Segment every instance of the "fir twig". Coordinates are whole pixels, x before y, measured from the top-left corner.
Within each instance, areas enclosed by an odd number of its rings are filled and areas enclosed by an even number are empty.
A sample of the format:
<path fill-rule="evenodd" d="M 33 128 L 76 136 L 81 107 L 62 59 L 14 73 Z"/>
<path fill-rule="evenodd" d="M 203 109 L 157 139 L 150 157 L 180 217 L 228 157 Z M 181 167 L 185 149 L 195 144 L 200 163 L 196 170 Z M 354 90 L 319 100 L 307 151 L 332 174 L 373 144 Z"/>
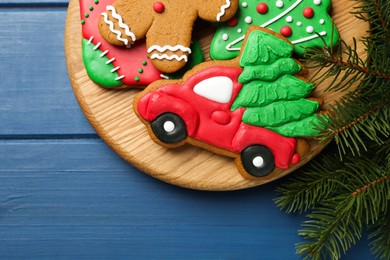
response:
<path fill-rule="evenodd" d="M 390 215 L 389 204 L 388 211 L 384 214 L 383 214 L 379 220 L 373 224 L 368 226 L 371 232 L 368 237 L 372 241 L 370 244 L 371 250 L 378 259 L 389 259 L 390 255 Z"/>
<path fill-rule="evenodd" d="M 390 197 L 390 172 L 381 166 L 382 161 L 377 161 L 378 152 L 372 154 L 373 161 L 366 158 L 349 158 L 343 163 L 327 155 L 323 156 L 321 161 L 311 166 L 308 171 L 301 173 L 285 185 L 278 189 L 283 195 L 275 200 L 278 205 L 288 211 L 298 211 L 307 209 L 307 203 L 313 207 L 312 212 L 307 215 L 307 219 L 303 224 L 303 229 L 298 232 L 307 240 L 297 245 L 297 253 L 313 259 L 337 259 L 360 239 L 364 225 L 371 225 L 378 222 L 385 213 L 389 210 L 388 205 Z M 333 162 L 333 167 L 327 167 Z"/>
<path fill-rule="evenodd" d="M 389 28 L 390 28 L 389 18 L 390 10 L 389 5 L 390 7 L 390 2 L 386 0 L 356 0 L 359 4 L 354 8 L 358 11 L 352 13 L 362 20 L 370 23 L 371 27 L 369 31 L 371 35 L 369 36 L 372 38 L 380 38 L 385 40 L 390 41 L 390 32 Z"/>
<path fill-rule="evenodd" d="M 339 48 L 325 46 L 321 49 L 309 49 L 305 58 L 310 67 L 319 69 L 312 79 L 317 86 L 327 81 L 326 91 L 342 91 L 343 98 L 331 105 L 328 112 L 328 120 L 322 120 L 323 132 L 318 138 L 322 141 L 328 141 L 334 139 L 340 154 L 349 154 L 341 161 L 332 153 L 324 154 L 307 166 L 306 170 L 292 177 L 289 182 L 276 189 L 280 195 L 275 201 L 278 206 L 287 212 L 309 212 L 299 233 L 306 240 L 296 245 L 297 253 L 311 259 L 337 259 L 360 239 L 364 228 L 368 226 L 371 251 L 380 259 L 390 259 L 390 91 L 390 0 L 358 0 L 354 13 L 358 18 L 370 23 L 369 35 L 361 40 L 365 47 L 367 58 L 363 59 L 358 55 L 356 39 L 350 47 L 342 39 Z"/>
<path fill-rule="evenodd" d="M 340 156 L 350 151 L 353 155 L 360 154 L 360 147 L 367 151 L 366 145 L 367 139 L 375 142 L 379 144 L 383 144 L 383 139 L 388 137 L 390 134 L 390 96 L 388 100 L 383 100 L 377 99 L 373 101 L 369 98 L 353 95 L 355 96 L 349 96 L 331 106 L 331 113 L 329 113 L 329 122 L 323 121 L 324 128 L 322 134 L 318 136 L 318 139 L 322 141 L 334 139 L 338 145 L 340 153 Z"/>
<path fill-rule="evenodd" d="M 315 82 L 317 86 L 322 84 L 325 79 L 332 78 L 325 91 L 339 91 L 354 90 L 350 88 L 359 83 L 358 91 L 362 89 L 370 83 L 373 78 L 383 79 L 389 81 L 390 79 L 390 72 L 383 69 L 388 68 L 388 60 L 382 60 L 380 66 L 374 66 L 368 62 L 370 60 L 362 60 L 359 56 L 357 50 L 357 43 L 354 37 L 352 47 L 347 44 L 344 40 L 340 40 L 340 46 L 336 49 L 331 46 L 326 46 L 321 49 L 313 48 L 308 48 L 303 61 L 306 62 L 306 67 L 311 68 L 320 69 L 312 77 L 310 81 Z M 373 46 L 368 46 L 368 52 L 374 52 Z M 385 53 L 375 53 L 379 56 L 386 57 Z M 365 39 L 366 42 L 371 40 Z"/>
<path fill-rule="evenodd" d="M 283 195 L 275 199 L 275 203 L 283 210 L 287 213 L 299 212 L 302 213 L 317 206 L 318 201 L 329 198 L 329 196 L 333 196 L 333 192 L 337 189 L 337 182 L 342 182 L 343 175 L 337 174 L 339 163 L 335 156 L 325 154 L 322 160 L 313 161 L 309 170 L 308 171 L 298 175 L 287 185 L 276 188 L 278 192 Z M 327 175 L 322 173 L 327 172 Z"/>
<path fill-rule="evenodd" d="M 331 105 L 329 110 L 330 120 L 323 122 L 323 132 L 318 138 L 326 141 L 334 139 L 340 146 L 340 155 L 348 153 L 346 147 L 354 154 L 360 154 L 360 147 L 366 149 L 362 134 L 372 140 L 376 140 L 379 144 L 381 142 L 380 138 L 376 138 L 378 130 L 384 137 L 389 135 L 389 129 L 384 131 L 376 128 L 377 124 L 369 119 L 375 119 L 383 113 L 382 110 L 389 106 L 390 102 L 390 42 L 388 41 L 377 43 L 378 37 L 371 36 L 364 39 L 369 58 L 362 60 L 358 55 L 355 38 L 352 47 L 341 41 L 341 46 L 336 50 L 331 46 L 320 49 L 309 49 L 305 57 L 310 64 L 312 68 L 320 68 L 321 73 L 315 73 L 312 80 L 318 84 L 324 83 L 325 79 L 332 79 L 325 91 L 345 91 L 343 98 Z M 372 3 L 374 11 L 376 5 Z M 385 120 L 389 125 L 389 120 Z"/>
<path fill-rule="evenodd" d="M 316 73 L 312 79 L 318 85 L 324 83 L 325 79 L 332 79 L 325 91 L 348 91 L 341 100 L 330 106 L 329 112 L 330 120 L 324 123 L 323 133 L 318 139 L 323 140 L 330 140 L 335 139 L 340 146 L 340 155 L 346 154 L 348 150 L 355 154 L 360 154 L 360 147 L 366 148 L 364 136 L 381 143 L 382 139 L 376 138 L 378 130 L 382 136 L 389 136 L 389 130 L 384 131 L 376 128 L 377 124 L 369 119 L 375 119 L 382 113 L 382 109 L 390 105 L 390 34 L 389 30 L 390 12 L 390 1 L 376 0 L 359 0 L 360 4 L 354 13 L 358 18 L 371 23 L 370 35 L 362 40 L 366 47 L 368 58 L 363 61 L 359 56 L 357 50 L 357 41 L 353 38 L 353 46 L 349 46 L 341 39 L 340 47 L 336 49 L 331 46 L 325 46 L 321 49 L 309 49 L 305 57 L 308 63 L 314 68 L 320 68 L 321 73 Z"/>
<path fill-rule="evenodd" d="M 349 201 L 346 197 L 341 201 L 335 201 L 325 206 L 317 207 L 312 213 L 307 216 L 310 220 L 306 220 L 303 224 L 304 229 L 299 231 L 299 234 L 308 240 L 297 244 L 297 253 L 301 255 L 306 255 L 305 258 L 318 259 L 336 259 L 340 258 L 341 254 L 346 252 L 352 245 L 356 244 L 356 241 L 361 238 L 362 230 L 362 226 L 352 218 L 350 218 L 350 214 L 353 204 L 353 200 Z M 335 207 L 338 209 L 335 211 Z"/>
<path fill-rule="evenodd" d="M 371 182 L 362 187 L 357 189 L 357 190 L 352 193 L 352 196 L 355 197 L 359 195 L 363 192 L 367 190 L 367 189 L 372 187 L 382 182 L 387 181 L 390 179 L 390 176 L 384 176 Z"/>

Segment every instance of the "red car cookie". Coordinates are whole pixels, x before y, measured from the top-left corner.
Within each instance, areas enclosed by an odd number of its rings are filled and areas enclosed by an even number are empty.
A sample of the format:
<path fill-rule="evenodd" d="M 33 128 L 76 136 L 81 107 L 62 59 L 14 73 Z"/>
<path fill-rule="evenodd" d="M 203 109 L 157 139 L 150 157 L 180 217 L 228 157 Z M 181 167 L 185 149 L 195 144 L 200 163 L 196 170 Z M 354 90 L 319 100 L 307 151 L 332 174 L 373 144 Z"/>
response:
<path fill-rule="evenodd" d="M 139 118 L 146 124 L 149 133 L 154 141 L 168 148 L 176 147 L 187 143 L 204 148 L 223 155 L 235 158 L 237 167 L 242 176 L 252 178 L 265 176 L 273 172 L 275 167 L 286 169 L 300 161 L 301 155 L 305 153 L 296 138 L 316 135 L 320 132 L 312 124 L 320 124 L 323 119 L 316 113 L 320 106 L 319 102 L 304 98 L 313 90 L 314 86 L 299 75 L 307 73 L 300 63 L 291 58 L 293 47 L 286 39 L 268 30 L 253 26 L 248 31 L 243 50 L 239 58 L 229 61 L 212 61 L 200 64 L 185 74 L 182 80 L 163 80 L 153 83 L 134 99 L 134 109 Z"/>

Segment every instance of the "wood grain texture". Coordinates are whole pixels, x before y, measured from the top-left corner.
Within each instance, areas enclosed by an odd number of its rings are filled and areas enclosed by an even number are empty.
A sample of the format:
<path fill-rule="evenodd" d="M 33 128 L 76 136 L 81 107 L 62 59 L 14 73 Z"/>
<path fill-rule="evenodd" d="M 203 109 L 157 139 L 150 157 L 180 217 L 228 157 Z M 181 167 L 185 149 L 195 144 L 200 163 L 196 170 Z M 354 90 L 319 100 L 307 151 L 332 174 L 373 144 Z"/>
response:
<path fill-rule="evenodd" d="M 65 68 L 62 39 L 66 9 L 62 7 L 49 8 L 41 3 L 50 1 L 25 0 L 37 4 L 37 8 L 0 8 L 0 34 L 0 118 L 0 259 L 213 259 L 300 259 L 295 254 L 294 244 L 300 241 L 297 233 L 302 216 L 288 215 L 278 210 L 272 200 L 275 196 L 275 188 L 290 177 L 255 188 L 231 192 L 217 192 L 195 191 L 168 185 L 140 172 L 118 156 L 99 139 L 89 139 L 89 133 L 94 133 L 74 99 Z M 365 236 L 342 260 L 362 260 L 373 259 L 368 248 L 368 242 Z M 0 0 L 2 7 L 15 0 Z"/>
<path fill-rule="evenodd" d="M 5 0 L 0 2 L 0 7 L 43 7 L 48 6 L 52 7 L 57 6 L 55 7 L 62 6 L 66 6 L 68 5 L 68 1 L 64 0 Z"/>
<path fill-rule="evenodd" d="M 0 137 L 22 136 L 31 135 L 41 136 L 54 135 L 58 136 L 71 135 L 95 135 L 94 131 L 81 111 L 71 88 L 66 69 L 63 37 L 66 12 L 67 8 L 29 8 L 25 9 L 11 8 L 0 9 L 0 25 L 0 69 L 1 73 L 0 82 Z"/>
<path fill-rule="evenodd" d="M 0 259 L 118 259 L 159 259 L 300 259 L 295 254 L 294 244 L 301 241 L 296 232 L 304 216 L 289 215 L 282 212 L 275 206 L 272 200 L 275 196 L 275 188 L 282 180 L 256 188 L 238 191 L 224 192 L 209 192 L 188 190 L 165 184 L 141 173 L 119 157 L 100 140 L 0 140 Z M 366 240 L 362 240 L 344 259 L 370 259 Z"/>
<path fill-rule="evenodd" d="M 253 181 L 243 178 L 235 167 L 234 160 L 208 152 L 198 148 L 187 146 L 178 149 L 168 150 L 155 144 L 149 137 L 144 126 L 136 117 L 132 108 L 132 102 L 138 90 L 130 90 L 112 91 L 101 88 L 93 83 L 86 74 L 81 58 L 81 27 L 77 0 L 71 0 L 69 6 L 65 34 L 65 46 L 68 70 L 73 89 L 80 105 L 85 114 L 92 125 L 103 139 L 110 146 L 121 156 L 136 167 L 160 180 L 176 185 L 192 189 L 211 190 L 231 190 L 247 188 L 266 183 L 284 176 L 298 168 L 310 160 L 324 148 L 325 144 L 320 144 L 310 139 L 310 152 L 304 156 L 299 164 L 285 171 L 276 170 L 271 174 L 261 179 Z M 341 36 L 347 43 L 352 44 L 352 37 L 359 39 L 365 34 L 368 25 L 351 15 L 355 1 L 342 0 L 344 1 L 334 1 L 333 8 L 333 18 L 340 32 Z M 315 95 L 325 99 L 325 107 L 330 103 L 340 97 L 340 93 L 323 93 L 326 83 L 316 88 Z M 212 28 L 198 33 L 199 40 L 204 50 L 208 51 L 208 45 L 212 36 Z M 364 55 L 363 47 L 359 45 L 360 54 Z"/>
<path fill-rule="evenodd" d="M 279 257 L 291 259 L 295 258 L 293 243 L 287 241 L 299 241 L 296 231 L 300 217 L 287 215 L 277 209 L 270 198 L 274 193 L 274 185 L 267 186 L 260 190 L 255 189 L 235 192 L 215 193 L 187 190 L 164 184 L 139 172 L 117 156 L 101 140 L 51 140 L 29 140 L 13 141 L 0 141 L 0 154 L 7 156 L 0 157 L 0 208 L 0 254 L 2 258 L 31 256 L 35 258 L 42 256 L 47 257 L 117 257 L 121 256 L 169 258 L 174 257 L 201 257 L 214 258 L 263 256 L 273 260 Z M 275 217 L 281 222 L 273 233 L 278 235 L 281 246 L 268 237 Z M 245 216 L 245 222 L 237 216 Z M 262 252 L 265 245 L 269 250 Z"/>

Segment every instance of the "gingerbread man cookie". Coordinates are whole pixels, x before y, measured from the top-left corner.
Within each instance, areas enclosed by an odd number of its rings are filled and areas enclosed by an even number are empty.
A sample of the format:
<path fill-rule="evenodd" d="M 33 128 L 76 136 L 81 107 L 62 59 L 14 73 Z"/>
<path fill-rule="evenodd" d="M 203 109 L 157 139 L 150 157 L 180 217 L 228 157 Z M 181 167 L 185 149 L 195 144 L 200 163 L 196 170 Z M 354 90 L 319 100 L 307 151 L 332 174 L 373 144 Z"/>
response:
<path fill-rule="evenodd" d="M 176 71 L 185 65 L 191 52 L 190 45 L 193 24 L 198 17 L 207 21 L 214 22 L 221 22 L 226 21 L 233 17 L 238 7 L 238 0 L 210 0 L 204 1 L 188 0 L 184 1 L 164 0 L 159 1 L 151 0 L 116 0 L 112 5 L 108 5 L 102 15 L 99 22 L 99 30 L 104 39 L 110 43 L 115 45 L 131 47 L 134 42 L 140 39 L 146 38 L 146 46 L 149 57 L 156 68 L 166 73 L 171 73 Z"/>
<path fill-rule="evenodd" d="M 107 6 L 112 5 L 115 0 L 79 0 L 80 10 L 80 16 L 82 27 L 82 56 L 86 71 L 91 80 L 102 87 L 111 88 L 124 88 L 131 87 L 142 88 L 157 80 L 164 78 L 179 78 L 188 70 L 197 64 L 203 61 L 203 53 L 199 44 L 194 41 L 190 47 L 192 52 L 185 67 L 173 74 L 165 74 L 155 68 L 148 57 L 145 40 L 140 40 L 130 48 L 124 48 L 113 45 L 104 40 L 98 29 L 98 23 L 102 12 L 106 11 Z"/>
<path fill-rule="evenodd" d="M 88 75 L 95 83 L 103 87 L 110 88 L 120 88 L 127 86 L 141 87 L 149 84 L 164 77 L 161 71 L 160 71 L 153 66 L 147 56 L 147 50 L 144 42 L 140 41 L 130 49 L 112 45 L 103 39 L 98 30 L 98 23 L 102 12 L 106 11 L 106 6 L 111 5 L 115 0 L 79 0 L 80 10 L 80 15 L 82 27 L 82 56 L 85 68 Z"/>

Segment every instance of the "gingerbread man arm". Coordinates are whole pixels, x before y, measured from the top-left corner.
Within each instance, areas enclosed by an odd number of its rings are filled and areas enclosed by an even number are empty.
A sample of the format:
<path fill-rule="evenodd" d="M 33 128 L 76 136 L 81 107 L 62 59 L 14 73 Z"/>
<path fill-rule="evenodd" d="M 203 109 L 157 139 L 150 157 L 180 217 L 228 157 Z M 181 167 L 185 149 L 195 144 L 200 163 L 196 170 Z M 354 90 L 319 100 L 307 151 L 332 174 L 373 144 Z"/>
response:
<path fill-rule="evenodd" d="M 228 20 L 233 17 L 236 12 L 238 8 L 238 1 L 234 0 L 204 0 L 204 1 L 200 3 L 198 11 L 198 16 L 204 20 L 212 22 L 223 22 Z"/>
<path fill-rule="evenodd" d="M 105 12 L 102 12 L 99 23 L 99 30 L 104 39 L 112 44 L 122 46 L 122 45 L 129 46 L 136 40 L 144 38 L 153 21 L 153 16 L 149 15 L 150 10 L 145 7 L 142 1 L 130 0 L 117 0 L 111 5 L 107 5 Z"/>

